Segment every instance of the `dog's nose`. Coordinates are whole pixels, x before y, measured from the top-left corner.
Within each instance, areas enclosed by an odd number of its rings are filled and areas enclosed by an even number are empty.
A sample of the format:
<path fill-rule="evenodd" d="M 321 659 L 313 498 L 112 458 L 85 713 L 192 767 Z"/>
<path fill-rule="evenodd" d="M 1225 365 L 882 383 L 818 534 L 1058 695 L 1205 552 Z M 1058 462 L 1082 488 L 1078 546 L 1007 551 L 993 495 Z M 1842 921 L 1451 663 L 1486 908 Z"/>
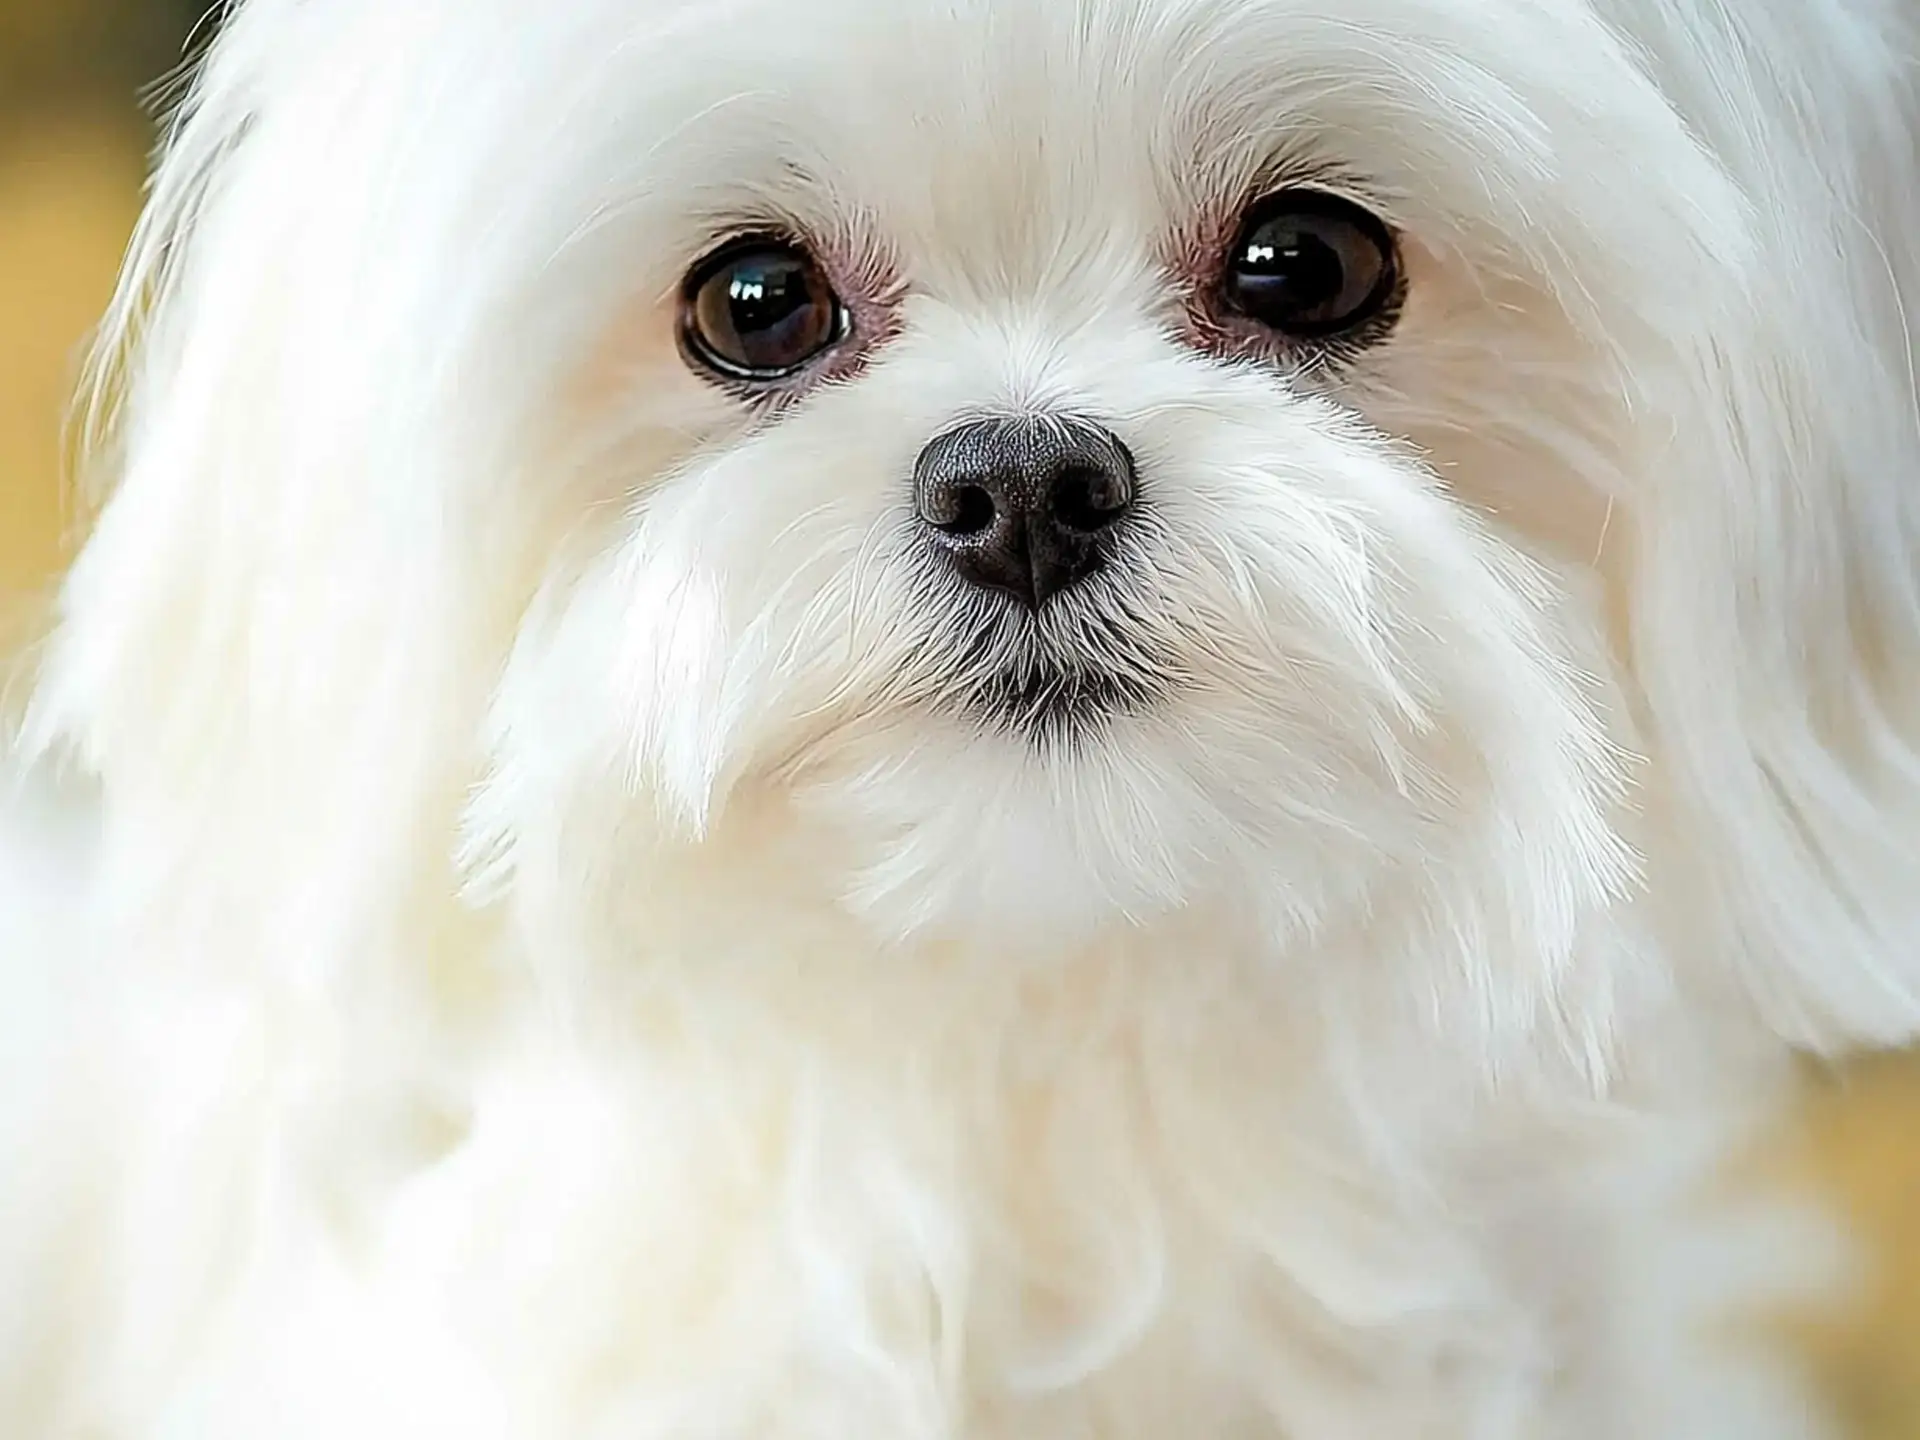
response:
<path fill-rule="evenodd" d="M 1136 502 L 1137 481 L 1133 459 L 1122 442 L 1108 430 L 1078 418 L 994 418 L 970 423 L 939 434 L 920 454 L 915 473 L 916 512 L 932 538 L 949 555 L 958 573 L 973 584 L 1005 592 L 1035 611 L 1053 595 L 1097 571 L 1105 561 L 1116 524 Z"/>

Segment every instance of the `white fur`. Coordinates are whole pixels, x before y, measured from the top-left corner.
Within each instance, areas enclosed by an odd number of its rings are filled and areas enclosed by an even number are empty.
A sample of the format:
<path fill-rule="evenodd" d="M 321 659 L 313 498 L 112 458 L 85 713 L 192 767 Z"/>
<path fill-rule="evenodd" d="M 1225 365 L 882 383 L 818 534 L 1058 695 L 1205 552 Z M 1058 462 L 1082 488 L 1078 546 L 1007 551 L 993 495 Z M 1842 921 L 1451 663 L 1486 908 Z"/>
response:
<path fill-rule="evenodd" d="M 178 119 L 111 323 L 96 431 L 112 492 L 67 587 L 25 737 L 98 780 L 98 841 L 53 869 L 87 898 L 54 905 L 30 839 L 1 871 L 0 1435 L 81 1440 L 462 1436 L 466 1440 L 1278 1440 L 1781 1440 L 1820 1432 L 1784 1365 L 1721 1347 L 1715 1315 L 1802 1281 L 1813 1242 L 1697 1190 L 1775 1095 L 1789 1047 L 1898 1043 L 1920 1030 L 1920 444 L 1903 299 L 1920 281 L 1920 41 L 1906 0 L 254 0 L 238 8 Z M 1115 573 L 1018 643 L 1163 667 L 1172 692 L 1079 745 L 1039 747 L 963 718 L 970 599 L 930 576 L 902 537 L 914 454 L 956 416 L 1007 409 L 1097 415 L 1139 455 L 1148 510 Z M 1179 257 L 1259 185 L 1305 175 L 1361 195 L 1406 235 L 1409 307 L 1391 339 L 1337 374 L 1211 359 L 1181 332 Z M 715 238 L 777 218 L 871 281 L 894 330 L 858 373 L 758 419 L 681 364 L 670 327 L 679 275 Z"/>

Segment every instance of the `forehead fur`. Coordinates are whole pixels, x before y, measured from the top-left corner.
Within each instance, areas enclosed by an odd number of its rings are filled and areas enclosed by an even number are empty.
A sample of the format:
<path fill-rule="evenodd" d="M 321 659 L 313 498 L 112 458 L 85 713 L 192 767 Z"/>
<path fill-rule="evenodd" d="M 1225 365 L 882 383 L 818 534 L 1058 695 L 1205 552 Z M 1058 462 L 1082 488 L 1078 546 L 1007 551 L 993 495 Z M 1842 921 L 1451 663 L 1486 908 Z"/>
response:
<path fill-rule="evenodd" d="M 1511 1 L 1360 0 L 1334 7 L 1297 0 L 1089 0 L 1047 5 L 967 0 L 940 6 L 850 6 L 825 0 L 582 0 L 538 15 L 502 0 L 467 0 L 449 20 L 446 0 L 404 7 L 343 0 L 302 15 L 314 43 L 290 48 L 276 13 L 274 70 L 297 67 L 300 84 L 274 79 L 280 101 L 300 92 L 339 116 L 364 116 L 387 168 L 437 170 L 434 186 L 473 188 L 475 205 L 514 204 L 551 222 L 550 247 L 639 221 L 656 244 L 631 259 L 664 285 L 686 253 L 745 223 L 780 221 L 830 234 L 865 224 L 927 289 L 990 287 L 1039 262 L 1055 274 L 1117 238 L 1152 248 L 1267 185 L 1319 180 L 1354 190 L 1428 243 L 1547 269 L 1584 258 L 1634 254 L 1636 214 L 1673 236 L 1713 233 L 1724 248 L 1734 204 L 1630 53 L 1585 3 Z M 259 2 L 240 18 L 261 21 L 285 7 Z M 481 170 L 464 181 L 447 170 L 460 156 Z M 1648 177 L 1643 161 L 1662 155 L 1663 175 Z M 1526 253 L 1550 236 L 1562 254 Z M 1597 200 L 1632 193 L 1632 208 Z"/>

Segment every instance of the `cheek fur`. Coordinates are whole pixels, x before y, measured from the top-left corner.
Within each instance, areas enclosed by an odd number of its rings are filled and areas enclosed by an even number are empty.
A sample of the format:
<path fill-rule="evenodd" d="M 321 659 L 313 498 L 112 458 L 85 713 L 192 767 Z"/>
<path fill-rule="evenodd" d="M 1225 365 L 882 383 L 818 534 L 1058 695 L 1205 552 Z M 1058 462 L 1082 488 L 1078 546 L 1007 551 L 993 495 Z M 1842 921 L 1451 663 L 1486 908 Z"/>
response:
<path fill-rule="evenodd" d="M 960 661 L 942 617 L 957 594 L 923 583 L 924 554 L 904 541 L 900 486 L 881 454 L 911 455 L 916 433 L 901 430 L 856 468 L 842 441 L 829 464 L 813 436 L 848 433 L 829 402 L 875 418 L 896 410 L 883 373 L 664 483 L 641 500 L 621 549 L 557 604 L 553 631 L 529 635 L 503 692 L 498 769 L 475 821 L 482 853 L 636 852 L 595 876 L 633 875 L 659 845 L 711 847 L 720 864 L 740 812 L 804 837 L 814 883 L 888 941 L 1057 951 L 1194 906 L 1229 904 L 1290 946 L 1305 945 L 1382 884 L 1406 895 L 1409 875 L 1494 864 L 1508 834 L 1531 835 L 1539 887 L 1528 909 L 1443 922 L 1461 943 L 1567 948 L 1585 913 L 1617 892 L 1630 865 L 1607 817 L 1617 779 L 1598 716 L 1569 676 L 1555 590 L 1443 495 L 1426 472 L 1325 402 L 1286 398 L 1261 374 L 1174 359 L 1156 372 L 1092 365 L 1082 382 L 1139 442 L 1154 518 L 1125 579 L 1086 589 L 1063 636 L 1152 631 L 1173 681 L 1164 701 L 1049 749 L 972 721 L 952 705 Z M 554 828 L 574 804 L 600 819 Z M 1426 927 L 1417 897 L 1395 923 Z M 553 857 L 535 867 L 558 876 L 571 863 Z"/>

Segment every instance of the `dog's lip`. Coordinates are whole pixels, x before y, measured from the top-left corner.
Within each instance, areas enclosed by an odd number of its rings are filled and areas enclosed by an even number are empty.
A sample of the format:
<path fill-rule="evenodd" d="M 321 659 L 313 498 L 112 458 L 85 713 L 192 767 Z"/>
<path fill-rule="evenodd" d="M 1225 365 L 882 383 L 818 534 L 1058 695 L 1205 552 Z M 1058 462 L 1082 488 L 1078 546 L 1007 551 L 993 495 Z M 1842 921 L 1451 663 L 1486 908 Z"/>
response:
<path fill-rule="evenodd" d="M 1106 670 L 1061 665 L 1008 670 L 975 685 L 968 697 L 968 709 L 991 722 L 1037 739 L 1078 732 L 1108 720 L 1144 710 L 1160 696 L 1159 686 L 1144 678 Z"/>

